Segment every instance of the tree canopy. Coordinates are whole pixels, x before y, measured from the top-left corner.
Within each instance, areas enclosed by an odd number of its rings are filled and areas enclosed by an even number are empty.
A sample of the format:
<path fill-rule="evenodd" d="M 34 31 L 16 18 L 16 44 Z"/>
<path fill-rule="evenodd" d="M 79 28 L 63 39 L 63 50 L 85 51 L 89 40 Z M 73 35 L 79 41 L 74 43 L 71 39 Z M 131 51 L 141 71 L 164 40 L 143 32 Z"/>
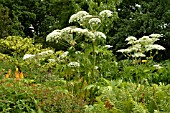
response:
<path fill-rule="evenodd" d="M 164 58 L 159 56 L 159 58 L 164 59 L 170 58 L 169 53 L 170 55 L 170 50 L 168 50 L 170 43 L 170 22 L 169 24 L 170 16 L 170 0 L 130 0 L 132 1 L 126 0 L 29 0 L 25 1 L 21 0 L 0 0 L 0 21 L 1 21 L 0 25 L 1 35 L 0 33 L 1 38 L 11 35 L 16 36 L 21 36 L 25 37 L 28 36 L 33 37 L 37 40 L 44 40 L 47 35 L 52 31 L 56 29 L 61 29 L 67 26 L 73 25 L 68 23 L 69 17 L 73 14 L 81 10 L 85 10 L 91 14 L 96 15 L 101 11 L 106 9 L 110 10 L 114 12 L 113 17 L 110 21 L 106 21 L 103 25 L 100 30 L 106 34 L 108 38 L 107 39 L 107 43 L 113 46 L 113 53 L 116 54 L 118 59 L 123 58 L 116 51 L 127 46 L 124 40 L 129 36 L 134 36 L 138 38 L 142 36 L 147 35 L 154 33 L 158 33 L 164 35 L 158 43 L 159 43 L 168 49 L 163 53 Z M 34 27 L 34 33 L 29 28 Z M 63 47 L 57 46 L 58 50 Z"/>

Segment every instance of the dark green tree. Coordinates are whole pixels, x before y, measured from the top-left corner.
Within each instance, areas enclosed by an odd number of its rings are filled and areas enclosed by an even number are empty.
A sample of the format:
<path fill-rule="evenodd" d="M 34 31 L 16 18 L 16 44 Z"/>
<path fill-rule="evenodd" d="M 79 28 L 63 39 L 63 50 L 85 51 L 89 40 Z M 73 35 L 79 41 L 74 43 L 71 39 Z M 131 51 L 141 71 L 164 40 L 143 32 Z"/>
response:
<path fill-rule="evenodd" d="M 29 27 L 32 25 L 34 28 L 34 36 L 41 37 L 45 38 L 47 34 L 53 30 L 58 28 L 62 28 L 68 24 L 67 22 L 69 17 L 71 14 L 73 8 L 72 7 L 71 1 L 63 0 L 29 0 L 25 1 L 21 0 L 1 0 L 0 3 L 2 4 L 9 9 L 9 17 L 11 18 L 12 22 L 12 30 L 11 30 L 9 35 L 14 35 L 29 36 Z"/>
<path fill-rule="evenodd" d="M 153 33 L 155 33 L 164 34 L 164 35 L 158 43 L 162 45 L 166 48 L 166 51 L 162 52 L 162 53 L 164 57 L 158 56 L 157 59 L 165 59 L 170 58 L 168 54 L 170 54 L 170 52 L 168 49 L 170 45 L 170 25 L 169 21 L 170 15 L 170 1 L 168 0 L 163 0 L 165 1 L 159 0 L 133 0 L 131 1 L 127 0 L 123 0 L 123 1 L 117 8 L 119 18 L 116 23 L 114 29 L 113 28 L 109 35 L 111 36 L 109 44 L 113 45 L 114 47 L 113 49 L 118 58 L 121 59 L 122 57 L 120 54 L 116 53 L 117 50 L 122 48 L 126 48 L 127 46 L 124 40 L 129 36 L 141 37 L 145 35 L 149 35 Z"/>
<path fill-rule="evenodd" d="M 1 5 L 0 3 L 0 32 L 1 30 L 0 34 L 0 38 L 7 36 L 8 36 L 10 28 L 10 25 L 12 22 L 9 16 L 9 9 L 7 7 L 3 7 L 2 3 Z"/>

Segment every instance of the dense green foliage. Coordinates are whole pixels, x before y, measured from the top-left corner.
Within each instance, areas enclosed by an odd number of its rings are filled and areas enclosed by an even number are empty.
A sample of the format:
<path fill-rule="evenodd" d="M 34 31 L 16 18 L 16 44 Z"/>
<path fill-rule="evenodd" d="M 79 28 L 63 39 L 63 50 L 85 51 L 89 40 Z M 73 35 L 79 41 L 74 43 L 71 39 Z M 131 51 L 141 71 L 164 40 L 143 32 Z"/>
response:
<path fill-rule="evenodd" d="M 66 93 L 63 91 L 62 91 L 56 87 L 52 88 L 53 87 L 50 88 L 46 85 L 39 85 L 32 83 L 28 82 L 27 80 L 21 81 L 16 81 L 12 79 L 7 79 L 9 80 L 0 81 L 0 85 L 1 85 L 0 89 L 1 101 L 0 107 L 0 111 L 4 113 L 8 112 L 13 113 L 29 112 L 34 113 L 42 113 L 49 112 L 53 113 L 58 112 L 56 113 L 61 113 L 65 112 L 70 113 L 74 112 L 79 113 L 83 113 L 83 108 L 85 104 L 82 99 L 74 97 L 72 94 Z"/>
<path fill-rule="evenodd" d="M 45 1 L 37 0 L 30 0 L 26 1 L 18 0 L 1 0 L 0 3 L 1 4 L 9 10 L 8 15 L 12 22 L 12 25 L 10 24 L 11 28 L 12 27 L 12 31 L 7 35 L 13 35 L 28 36 L 32 36 L 32 35 L 29 29 L 30 26 L 33 25 L 35 31 L 34 35 L 38 36 L 39 37 L 45 37 L 49 32 L 50 31 L 54 29 L 63 27 L 67 25 L 67 22 L 68 18 L 70 15 L 74 10 L 74 8 L 72 8 L 72 4 L 70 4 L 71 1 L 64 0 L 66 1 L 58 0 L 43 0 Z M 62 16 L 59 15 L 62 14 Z M 5 27 L 5 26 L 6 25 L 2 26 Z"/>
<path fill-rule="evenodd" d="M 169 58 L 170 50 L 168 49 L 170 46 L 170 25 L 169 21 L 170 17 L 170 1 L 168 0 L 86 0 L 8 0 L 1 0 L 0 3 L 0 90 L 0 112 L 4 113 L 8 112 L 13 113 L 29 112 L 34 113 L 44 113 L 48 112 L 53 113 L 57 112 L 62 113 L 153 113 L 169 113 L 170 111 L 170 60 L 164 60 Z"/>
<path fill-rule="evenodd" d="M 170 36 L 170 29 L 169 24 L 170 12 L 169 14 L 170 8 L 170 1 L 168 0 L 131 0 L 133 1 L 124 0 L 117 8 L 119 18 L 116 24 L 115 28 L 111 33 L 112 38 L 110 40 L 110 44 L 113 44 L 114 46 L 114 51 L 115 51 L 123 47 L 124 49 L 126 46 L 124 42 L 124 39 L 129 36 L 133 36 L 140 37 L 146 35 L 146 36 L 150 34 L 155 33 L 163 34 L 164 36 L 160 39 L 159 44 L 163 45 L 166 48 L 169 48 Z M 160 59 L 168 59 L 170 54 L 168 49 L 166 51 L 162 53 L 162 56 L 160 56 L 156 59 L 162 60 Z M 120 57 L 119 55 L 118 53 L 118 57 Z"/>
<path fill-rule="evenodd" d="M 0 15 L 3 16 L 2 20 L 3 22 L 1 26 L 1 33 L 0 37 L 3 38 L 4 36 L 13 35 L 36 37 L 37 42 L 45 42 L 43 41 L 48 33 L 55 29 L 60 29 L 64 27 L 69 25 L 68 20 L 70 15 L 81 10 L 85 10 L 94 15 L 103 10 L 108 9 L 114 12 L 114 18 L 110 21 L 106 21 L 102 29 L 102 30 L 109 38 L 107 39 L 109 44 L 114 46 L 113 51 L 116 55 L 116 50 L 120 49 L 120 47 L 127 47 L 124 43 L 124 39 L 128 36 L 136 36 L 138 37 L 151 34 L 152 33 L 157 33 L 164 34 L 164 37 L 158 42 L 166 48 L 169 48 L 169 44 L 170 40 L 169 39 L 170 35 L 169 31 L 169 21 L 170 15 L 169 10 L 170 2 L 167 0 L 162 1 L 160 0 L 153 0 L 149 1 L 145 0 L 146 1 L 136 0 L 131 1 L 125 0 L 122 1 L 118 0 L 106 1 L 96 0 L 85 0 L 87 1 L 81 0 L 37 0 L 31 1 L 33 0 L 26 1 L 16 0 L 18 1 L 12 0 L 1 0 L 0 2 L 1 6 L 0 7 L 1 11 Z M 159 60 L 169 58 L 169 50 L 166 50 L 166 52 L 163 52 L 163 56 L 159 56 L 155 59 Z M 32 24 L 35 32 L 33 34 L 29 28 Z M 123 57 L 119 54 L 117 54 L 117 58 L 121 59 Z M 63 47 L 55 45 L 59 49 L 63 49 Z M 118 17 L 115 15 L 119 15 L 119 19 L 115 19 Z"/>

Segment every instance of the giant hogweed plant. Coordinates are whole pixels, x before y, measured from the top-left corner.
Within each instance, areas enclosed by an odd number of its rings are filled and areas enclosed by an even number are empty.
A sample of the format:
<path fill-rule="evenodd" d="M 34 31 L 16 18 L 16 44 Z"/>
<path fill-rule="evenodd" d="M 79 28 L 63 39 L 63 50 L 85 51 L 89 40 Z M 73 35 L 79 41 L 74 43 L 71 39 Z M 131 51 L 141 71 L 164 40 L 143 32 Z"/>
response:
<path fill-rule="evenodd" d="M 137 60 L 141 59 L 141 57 L 145 57 L 148 60 L 153 60 L 153 58 L 157 53 L 158 55 L 158 50 L 164 50 L 166 49 L 162 46 L 157 44 L 154 44 L 155 42 L 159 40 L 159 38 L 163 35 L 157 34 L 152 34 L 149 36 L 144 36 L 140 38 L 137 41 L 137 38 L 132 36 L 129 37 L 124 40 L 129 42 L 127 44 L 131 45 L 126 49 L 121 49 L 116 52 L 122 52 L 127 58 L 131 58 L 135 61 L 134 62 Z M 150 53 L 149 55 L 145 55 L 148 53 Z M 156 53 L 153 53 L 154 52 Z"/>
<path fill-rule="evenodd" d="M 95 95 L 97 91 L 95 87 L 92 87 L 89 85 L 99 81 L 102 77 L 112 78 L 112 73 L 116 74 L 116 71 L 112 71 L 113 69 L 118 70 L 114 67 L 117 67 L 117 63 L 114 61 L 112 53 L 108 48 L 111 48 L 112 46 L 104 44 L 106 43 L 106 35 L 101 31 L 102 25 L 104 21 L 109 20 L 109 17 L 113 17 L 112 12 L 113 11 L 108 10 L 104 10 L 99 13 L 99 15 L 90 15 L 88 12 L 84 11 L 80 11 L 70 17 L 69 22 L 73 24 L 77 24 L 81 27 L 71 26 L 67 27 L 60 30 L 55 30 L 48 35 L 47 34 L 46 41 L 61 43 L 67 47 L 68 47 L 68 52 L 67 57 L 68 55 L 67 63 L 63 66 L 65 69 L 65 74 L 64 78 L 71 82 L 69 84 L 68 82 L 68 87 L 74 89 L 70 89 L 79 96 L 84 97 L 92 104 L 93 103 L 95 99 Z M 90 87 L 91 88 L 86 88 L 86 87 Z"/>
<path fill-rule="evenodd" d="M 112 51 L 106 50 L 112 46 L 106 45 L 105 46 L 106 39 L 106 35 L 102 32 L 97 30 L 102 26 L 102 22 L 107 18 L 108 20 L 108 17 L 112 17 L 112 11 L 108 10 L 104 10 L 99 13 L 99 15 L 95 16 L 89 14 L 88 12 L 84 11 L 80 11 L 75 14 L 72 15 L 69 20 L 69 23 L 75 23 L 79 24 L 80 28 L 79 28 L 75 26 L 71 26 L 64 28 L 60 30 L 55 30 L 48 35 L 47 34 L 46 41 L 52 41 L 58 43 L 62 43 L 66 46 L 68 47 L 69 55 L 71 56 L 70 61 L 71 62 L 76 62 L 80 64 L 79 67 L 88 71 L 83 72 L 80 74 L 87 75 L 88 82 L 93 82 L 94 80 L 96 81 L 99 76 L 98 75 L 97 68 L 98 68 L 100 64 L 102 59 L 105 57 L 112 56 L 111 52 Z M 74 54 L 79 53 L 81 54 L 76 55 Z M 80 52 L 78 51 L 76 50 L 80 50 Z"/>
<path fill-rule="evenodd" d="M 157 71 L 161 68 L 163 68 L 159 65 L 152 65 L 154 64 L 153 59 L 158 53 L 159 50 L 164 50 L 166 49 L 162 46 L 154 43 L 159 40 L 160 36 L 161 37 L 163 36 L 159 34 L 152 34 L 149 36 L 144 36 L 138 39 L 135 37 L 131 36 L 125 39 L 127 40 L 124 40 L 129 42 L 126 44 L 131 45 L 126 49 L 121 49 L 117 51 L 122 53 L 126 56 L 128 60 L 127 61 L 129 62 L 126 62 L 129 66 L 125 66 L 123 72 L 127 74 L 123 76 L 126 77 L 124 78 L 131 80 L 135 77 L 135 79 L 137 83 L 141 82 L 146 78 L 151 80 L 152 82 L 152 78 L 154 75 L 153 71 L 157 70 Z M 125 65 L 125 61 L 124 63 Z M 131 75 L 128 75 L 129 74 Z"/>

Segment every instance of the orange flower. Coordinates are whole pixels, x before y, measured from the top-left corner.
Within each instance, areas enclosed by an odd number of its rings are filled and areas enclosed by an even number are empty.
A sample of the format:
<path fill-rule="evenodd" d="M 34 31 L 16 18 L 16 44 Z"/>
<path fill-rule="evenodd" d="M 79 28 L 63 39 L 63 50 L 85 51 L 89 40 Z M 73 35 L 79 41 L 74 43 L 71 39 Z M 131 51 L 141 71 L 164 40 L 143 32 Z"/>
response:
<path fill-rule="evenodd" d="M 21 79 L 24 78 L 23 72 L 22 71 L 19 75 L 20 80 Z"/>
<path fill-rule="evenodd" d="M 6 75 L 5 73 L 5 78 L 9 78 L 10 75 L 7 73 Z"/>
<path fill-rule="evenodd" d="M 9 78 L 11 74 L 11 70 L 9 69 L 7 74 L 5 74 L 5 78 Z"/>

